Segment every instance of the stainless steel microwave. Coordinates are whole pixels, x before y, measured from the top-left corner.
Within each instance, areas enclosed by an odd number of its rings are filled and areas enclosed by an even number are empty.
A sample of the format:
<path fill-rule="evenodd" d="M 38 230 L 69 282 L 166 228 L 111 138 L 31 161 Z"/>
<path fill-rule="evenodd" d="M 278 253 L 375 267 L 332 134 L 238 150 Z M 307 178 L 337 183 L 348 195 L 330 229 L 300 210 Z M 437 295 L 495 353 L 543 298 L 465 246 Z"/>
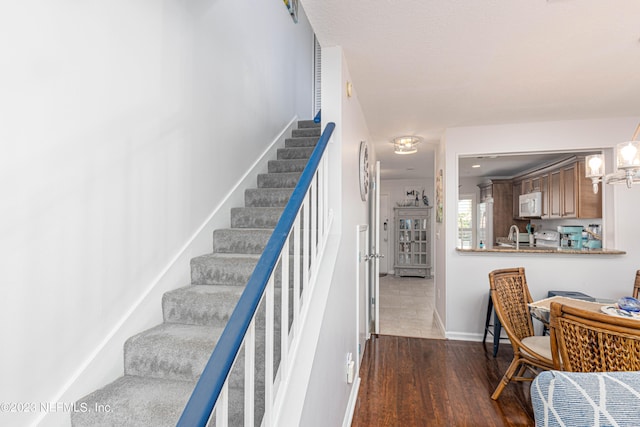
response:
<path fill-rule="evenodd" d="M 519 196 L 519 217 L 541 217 L 542 213 L 542 192 L 532 192 L 525 194 Z"/>

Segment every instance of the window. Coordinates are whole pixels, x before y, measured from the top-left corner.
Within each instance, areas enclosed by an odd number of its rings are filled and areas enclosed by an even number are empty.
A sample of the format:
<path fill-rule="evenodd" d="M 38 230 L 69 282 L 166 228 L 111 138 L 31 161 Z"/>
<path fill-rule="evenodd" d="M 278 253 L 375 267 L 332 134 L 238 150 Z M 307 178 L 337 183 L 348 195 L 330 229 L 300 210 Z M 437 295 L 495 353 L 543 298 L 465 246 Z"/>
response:
<path fill-rule="evenodd" d="M 458 217 L 457 222 L 458 230 L 457 247 L 463 249 L 470 249 L 474 247 L 473 241 L 474 229 L 473 225 L 474 221 L 473 214 L 474 199 L 473 195 L 460 195 L 458 202 Z"/>

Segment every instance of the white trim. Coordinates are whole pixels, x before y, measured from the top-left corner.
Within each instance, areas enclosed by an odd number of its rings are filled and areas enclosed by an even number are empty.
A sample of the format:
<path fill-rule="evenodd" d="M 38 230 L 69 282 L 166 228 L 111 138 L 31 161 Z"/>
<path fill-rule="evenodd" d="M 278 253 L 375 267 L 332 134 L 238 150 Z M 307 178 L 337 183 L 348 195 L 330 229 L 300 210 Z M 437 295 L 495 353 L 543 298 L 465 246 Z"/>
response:
<path fill-rule="evenodd" d="M 380 189 L 381 185 L 380 180 L 380 161 L 376 161 L 375 166 L 375 190 L 373 195 L 374 197 L 374 210 L 375 222 L 373 226 L 373 230 L 375 250 L 376 257 L 374 261 L 373 276 L 369 281 L 369 282 L 373 281 L 373 287 L 375 302 L 375 318 L 374 333 L 379 335 L 380 329 L 380 269 L 379 267 L 380 261 Z M 368 328 L 371 326 L 368 323 Z"/>
<path fill-rule="evenodd" d="M 448 338 L 446 332 L 443 321 L 442 320 L 437 310 L 434 310 L 434 314 L 436 322 L 436 325 L 442 335 Z"/>
<path fill-rule="evenodd" d="M 359 372 L 360 366 L 364 353 L 364 347 L 370 335 L 370 295 L 369 291 L 370 285 L 370 276 L 369 272 L 370 266 L 366 264 L 368 262 L 367 259 L 362 260 L 361 255 L 367 256 L 370 248 L 369 241 L 368 224 L 361 224 L 356 226 L 356 255 L 355 253 L 356 267 L 355 287 L 356 299 L 355 321 L 356 329 L 356 349 L 357 353 L 355 371 Z M 360 283 L 361 279 L 360 274 L 360 263 L 365 263 L 364 268 L 364 287 L 365 305 L 361 306 L 360 302 L 361 300 Z M 360 246 L 360 237 L 363 232 L 365 237 L 364 248 Z M 360 325 L 361 311 L 364 310 L 365 318 L 364 325 Z M 362 333 L 365 337 L 361 347 L 360 338 Z"/>
<path fill-rule="evenodd" d="M 449 332 L 445 334 L 446 339 L 462 341 L 467 341 L 482 342 L 483 334 L 481 333 L 476 333 L 454 332 Z"/>
<path fill-rule="evenodd" d="M 314 117 L 321 108 L 321 78 L 322 56 L 322 49 L 314 33 L 313 46 L 312 50 L 313 54 L 312 63 L 313 63 L 312 70 L 312 90 L 313 94 L 312 99 L 312 109 Z"/>
<path fill-rule="evenodd" d="M 343 421 L 343 427 L 348 427 L 352 425 L 353 416 L 354 414 L 361 381 L 361 378 L 358 376 L 355 381 L 350 394 L 348 403 L 345 414 L 345 417 Z"/>
<path fill-rule="evenodd" d="M 320 262 L 315 272 L 316 277 L 312 280 L 315 284 L 307 301 L 312 300 L 314 304 L 309 304 L 307 309 L 303 311 L 296 330 L 299 337 L 290 348 L 290 363 L 288 367 L 290 373 L 285 376 L 289 379 L 282 384 L 283 389 L 276 400 L 274 411 L 275 416 L 274 425 L 279 426 L 295 426 L 299 424 L 301 418 L 310 377 L 321 330 L 323 317 L 327 304 L 329 291 L 339 249 L 341 239 L 339 235 L 327 234 L 325 242 L 322 246 L 324 252 L 319 256 Z M 331 213 L 328 219 L 328 228 L 330 231 L 333 221 L 333 217 Z"/>
<path fill-rule="evenodd" d="M 230 208 L 238 205 L 238 199 L 243 202 L 245 189 L 255 187 L 258 174 L 264 172 L 268 161 L 272 159 L 277 148 L 284 145 L 284 140 L 291 135 L 291 131 L 299 118 L 295 115 L 250 167 L 216 206 L 211 213 L 143 292 L 127 310 L 84 361 L 49 401 L 56 402 L 76 400 L 88 392 L 104 385 L 104 372 L 87 380 L 85 384 L 79 384 L 84 373 L 91 373 L 90 366 L 95 363 L 110 367 L 120 362 L 119 373 L 123 374 L 122 353 L 124 341 L 134 334 L 157 323 L 157 316 L 139 316 L 145 319 L 131 319 L 154 295 L 155 291 L 162 293 L 180 287 L 189 282 L 189 276 L 181 277 L 185 272 L 189 273 L 188 267 L 193 251 L 201 246 L 200 239 L 204 239 L 206 247 L 210 247 L 212 230 L 228 226 Z M 161 315 L 160 299 L 153 299 L 152 306 L 155 314 Z M 56 414 L 43 412 L 36 419 L 32 425 L 38 425 L 49 415 Z M 97 361 L 103 352 L 108 353 L 105 360 Z M 118 358 L 112 356 L 113 347 L 117 348 Z M 199 255 L 207 253 L 200 251 Z"/>

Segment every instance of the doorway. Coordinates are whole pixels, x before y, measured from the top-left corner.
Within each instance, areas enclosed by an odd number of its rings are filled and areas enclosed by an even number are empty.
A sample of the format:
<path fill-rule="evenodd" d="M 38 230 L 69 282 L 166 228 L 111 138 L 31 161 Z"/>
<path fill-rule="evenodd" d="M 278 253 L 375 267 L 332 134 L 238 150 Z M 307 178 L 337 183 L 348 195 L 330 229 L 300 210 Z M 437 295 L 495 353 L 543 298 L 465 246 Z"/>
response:
<path fill-rule="evenodd" d="M 440 328 L 439 321 L 434 317 L 435 309 L 435 282 L 433 278 L 411 277 L 403 277 L 395 276 L 395 268 L 396 246 L 400 246 L 396 239 L 396 226 L 399 221 L 394 218 L 396 206 L 406 206 L 407 190 L 414 190 L 412 196 L 425 194 L 430 195 L 425 189 L 431 188 L 431 183 L 420 180 L 403 180 L 381 180 L 380 209 L 380 253 L 384 255 L 380 260 L 379 299 L 380 319 L 379 334 L 423 338 L 444 339 L 444 332 Z M 432 211 L 430 218 L 431 222 L 430 233 L 435 229 L 435 219 Z M 426 206 L 429 201 L 426 196 L 419 206 Z M 434 241 L 433 234 L 430 240 Z"/>

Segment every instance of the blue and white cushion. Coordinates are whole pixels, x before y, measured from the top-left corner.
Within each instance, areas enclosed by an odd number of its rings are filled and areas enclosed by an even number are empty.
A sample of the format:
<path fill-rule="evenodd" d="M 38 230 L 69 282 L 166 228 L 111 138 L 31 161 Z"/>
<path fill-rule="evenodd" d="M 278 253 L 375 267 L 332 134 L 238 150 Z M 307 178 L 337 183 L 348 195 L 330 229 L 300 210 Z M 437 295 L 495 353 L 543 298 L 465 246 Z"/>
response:
<path fill-rule="evenodd" d="M 640 372 L 613 372 L 589 373 L 550 371 L 546 371 L 539 374 L 531 384 L 531 398 L 537 427 L 565 426 L 569 427 L 590 426 L 640 426 Z"/>

